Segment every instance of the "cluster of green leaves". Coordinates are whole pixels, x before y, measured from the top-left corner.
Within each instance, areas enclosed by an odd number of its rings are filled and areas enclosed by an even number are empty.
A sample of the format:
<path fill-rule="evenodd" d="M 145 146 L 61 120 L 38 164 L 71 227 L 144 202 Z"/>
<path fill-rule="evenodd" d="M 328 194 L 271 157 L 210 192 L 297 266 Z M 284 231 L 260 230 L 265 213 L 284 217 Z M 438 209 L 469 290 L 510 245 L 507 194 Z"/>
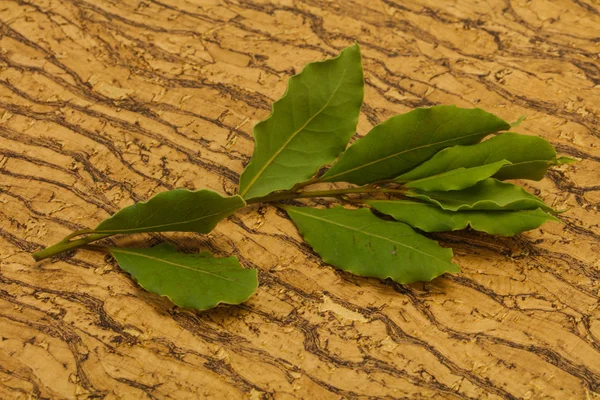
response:
<path fill-rule="evenodd" d="M 221 303 L 237 304 L 246 300 L 257 289 L 257 271 L 243 268 L 235 257 L 217 258 L 208 253 L 184 254 L 167 244 L 146 248 L 127 249 L 96 246 L 89 243 L 117 234 L 175 231 L 208 233 L 223 219 L 249 204 L 270 202 L 285 210 L 304 238 L 326 262 L 357 275 L 391 279 L 400 283 L 430 280 L 447 272 L 459 272 L 459 267 L 452 261 L 453 253 L 421 233 L 459 230 L 467 227 L 490 234 L 507 236 L 535 228 L 547 221 L 557 221 L 553 210 L 540 199 L 505 179 L 541 180 L 549 167 L 572 161 L 564 157 L 559 158 L 551 144 L 542 138 L 507 132 L 512 126 L 496 116 L 479 109 L 465 109 L 452 106 L 421 108 L 389 118 L 347 148 L 348 142 L 355 133 L 363 98 L 363 73 L 359 46 L 345 48 L 337 58 L 307 65 L 301 73 L 290 78 L 286 94 L 274 104 L 271 115 L 254 127 L 255 149 L 252 159 L 240 177 L 239 195 L 224 197 L 210 190 L 193 191 L 178 189 L 158 194 L 149 200 L 123 209 L 91 230 L 75 232 L 56 245 L 34 254 L 37 260 L 80 247 L 110 252 L 122 268 L 133 276 L 143 288 L 170 298 L 176 305 L 203 310 Z M 339 205 L 329 209 L 292 206 L 286 200 L 311 197 L 334 197 L 350 205 L 346 208 Z M 345 187 L 314 191 L 304 190 L 309 185 L 345 182 Z M 334 163 L 323 175 L 317 176 L 321 167 Z"/>

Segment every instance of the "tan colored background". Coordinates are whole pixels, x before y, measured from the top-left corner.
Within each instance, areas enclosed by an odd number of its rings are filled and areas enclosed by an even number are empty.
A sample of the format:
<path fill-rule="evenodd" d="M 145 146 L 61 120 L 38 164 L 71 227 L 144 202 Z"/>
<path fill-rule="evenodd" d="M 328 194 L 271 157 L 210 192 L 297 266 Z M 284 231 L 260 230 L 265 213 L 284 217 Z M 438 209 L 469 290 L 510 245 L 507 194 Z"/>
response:
<path fill-rule="evenodd" d="M 159 399 L 217 398 L 276 399 L 434 398 L 443 399 L 588 399 L 600 394 L 600 146 L 600 5 L 594 0 L 378 1 L 94 0 L 2 0 L 0 12 L 0 398 Z M 245 266 L 260 269 L 260 291 L 245 304 L 201 313 L 179 309 L 163 298 L 142 291 L 108 258 L 85 250 L 36 265 L 29 255 L 74 230 L 92 227 L 118 209 L 173 187 L 206 188 L 234 194 L 238 177 L 253 150 L 251 127 L 269 114 L 270 104 L 284 93 L 287 79 L 307 62 L 328 58 L 357 39 L 363 48 L 367 95 L 358 130 L 360 135 L 393 114 L 439 103 L 482 107 L 512 122 L 525 113 L 528 118 L 516 131 L 546 137 L 563 153 L 582 160 L 553 171 L 546 180 L 525 185 L 555 207 L 566 208 L 562 224 L 554 223 L 512 239 L 473 234 L 440 235 L 443 245 L 452 246 L 464 273 L 408 286 L 351 276 L 323 264 L 301 240 L 289 220 L 272 207 L 250 208 L 219 225 L 211 235 L 165 235 L 184 248 L 208 249 L 219 255 L 236 254 Z"/>

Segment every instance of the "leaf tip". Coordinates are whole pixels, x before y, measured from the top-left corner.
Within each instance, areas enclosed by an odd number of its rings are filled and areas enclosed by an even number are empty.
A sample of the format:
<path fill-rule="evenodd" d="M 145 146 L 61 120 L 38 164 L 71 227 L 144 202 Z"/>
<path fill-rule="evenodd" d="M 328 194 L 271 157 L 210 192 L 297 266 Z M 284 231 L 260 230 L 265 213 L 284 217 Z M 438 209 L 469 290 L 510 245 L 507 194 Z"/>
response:
<path fill-rule="evenodd" d="M 562 156 L 557 158 L 552 162 L 552 166 L 558 166 L 572 163 L 580 161 L 580 159 L 568 157 L 566 156 Z"/>
<path fill-rule="evenodd" d="M 460 273 L 461 271 L 461 270 L 460 266 L 456 263 L 453 262 L 451 263 L 452 269 L 450 269 L 446 272 L 454 274 L 455 273 Z"/>
<path fill-rule="evenodd" d="M 526 118 L 526 116 L 524 115 L 522 115 L 515 121 L 511 123 L 510 122 L 510 127 L 514 128 L 519 126 Z"/>

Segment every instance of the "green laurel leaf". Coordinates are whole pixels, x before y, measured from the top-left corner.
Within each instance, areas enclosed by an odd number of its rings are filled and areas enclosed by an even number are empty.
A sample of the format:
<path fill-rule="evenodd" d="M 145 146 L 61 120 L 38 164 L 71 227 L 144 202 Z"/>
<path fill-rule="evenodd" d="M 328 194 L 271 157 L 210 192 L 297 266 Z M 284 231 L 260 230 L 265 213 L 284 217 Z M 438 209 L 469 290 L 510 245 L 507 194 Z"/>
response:
<path fill-rule="evenodd" d="M 489 134 L 498 131 L 509 129 L 510 125 L 496 116 L 479 109 L 464 109 L 453 106 L 436 106 L 429 108 L 419 108 L 408 113 L 395 116 L 376 126 L 365 136 L 354 143 L 341 155 L 339 159 L 323 176 L 321 180 L 327 182 L 343 181 L 361 185 L 384 179 L 394 178 L 424 162 L 441 149 L 460 144 L 471 144 L 476 143 Z"/>
<path fill-rule="evenodd" d="M 529 136 L 508 132 L 496 136 L 477 144 L 465 146 L 459 145 L 444 149 L 419 166 L 397 178 L 402 181 L 410 181 L 435 175 L 458 168 L 471 168 L 483 166 L 504 160 L 510 161 L 511 165 L 504 165 L 494 176 L 500 180 L 511 179 L 524 179 L 541 180 L 549 167 L 557 163 L 556 152 L 551 144 L 541 137 Z"/>
<path fill-rule="evenodd" d="M 436 205 L 444 210 L 453 211 L 480 210 L 518 210 L 535 209 L 540 208 L 545 211 L 554 211 L 539 198 L 529 193 L 520 187 L 509 183 L 499 181 L 493 178 L 489 178 L 480 182 L 473 186 L 462 190 L 452 191 L 436 191 L 428 192 L 424 191 L 406 192 L 407 196 L 419 199 Z"/>
<path fill-rule="evenodd" d="M 215 258 L 208 254 L 186 254 L 178 252 L 171 245 L 165 243 L 149 248 L 133 249 L 109 248 L 111 255 L 115 258 L 122 269 L 130 274 L 146 290 L 167 297 L 177 306 L 203 310 L 215 307 L 220 303 L 233 304 L 239 304 L 245 301 L 256 291 L 258 285 L 257 271 L 253 269 L 243 269 L 236 257 L 220 258 Z"/>
<path fill-rule="evenodd" d="M 124 208 L 98 225 L 93 232 L 99 234 L 115 234 L 149 232 L 180 231 L 204 233 L 210 232 L 220 220 L 231 215 L 237 210 L 245 206 L 244 200 L 239 196 L 224 197 L 215 192 L 206 189 L 195 191 L 190 191 L 186 189 L 176 189 L 157 194 L 146 202 L 140 202 L 128 207 Z"/>
<path fill-rule="evenodd" d="M 364 202 L 382 213 L 390 216 L 397 220 L 408 224 L 425 232 L 435 232 L 452 231 L 464 229 L 468 226 L 475 230 L 488 233 L 492 235 L 509 236 L 515 235 L 521 232 L 537 228 L 547 221 L 559 221 L 557 218 L 539 209 L 531 210 L 503 211 L 449 211 L 441 209 L 434 205 L 411 201 L 397 200 L 373 200 Z"/>
<path fill-rule="evenodd" d="M 337 58 L 315 63 L 308 64 L 301 73 L 290 78 L 287 91 L 281 99 L 274 103 L 271 115 L 254 127 L 255 149 L 252 159 L 242 174 L 240 180 L 240 195 L 246 199 L 263 196 L 277 190 L 289 189 L 297 183 L 307 180 L 315 174 L 319 167 L 332 161 L 342 152 L 355 131 L 363 98 L 363 75 L 359 48 L 357 44 L 343 50 Z"/>
<path fill-rule="evenodd" d="M 284 206 L 284 208 L 293 221 L 304 238 L 324 261 L 344 270 L 360 276 L 376 277 L 381 279 L 390 278 L 399 283 L 408 283 L 420 281 L 428 281 L 446 272 L 459 272 L 459 267 L 452 262 L 452 250 L 442 247 L 436 242 L 417 233 L 407 225 L 399 222 L 385 221 L 376 217 L 367 209 L 349 210 L 339 206 L 329 209 L 324 209 Z"/>
<path fill-rule="evenodd" d="M 461 190 L 472 186 L 479 182 L 492 176 L 505 165 L 510 164 L 509 161 L 503 160 L 501 161 L 476 167 L 466 168 L 462 167 L 443 173 L 427 177 L 406 183 L 405 187 L 429 191 L 440 191 Z"/>

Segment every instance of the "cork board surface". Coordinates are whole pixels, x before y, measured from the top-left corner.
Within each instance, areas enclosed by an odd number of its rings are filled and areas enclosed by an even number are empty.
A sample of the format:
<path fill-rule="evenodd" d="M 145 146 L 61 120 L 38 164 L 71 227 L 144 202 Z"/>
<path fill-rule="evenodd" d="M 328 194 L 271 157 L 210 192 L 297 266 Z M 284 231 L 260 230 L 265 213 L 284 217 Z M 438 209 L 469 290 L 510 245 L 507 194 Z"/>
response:
<path fill-rule="evenodd" d="M 313 0 L 1 0 L 0 5 L 0 399 L 50 398 L 55 399 L 356 399 L 379 398 L 498 399 L 597 399 L 600 391 L 600 8 L 596 0 L 489 0 L 485 1 Z M 527 115 L 517 132 L 547 137 L 562 154 L 578 158 L 580 162 L 555 169 L 546 180 L 523 184 L 554 207 L 566 209 L 562 221 L 510 239 L 467 233 L 437 235 L 443 245 L 452 246 L 463 273 L 424 284 L 402 285 L 351 276 L 327 266 L 304 244 L 290 221 L 273 207 L 251 207 L 222 223 L 210 235 L 161 235 L 114 239 L 117 245 L 142 245 L 168 238 L 182 248 L 209 250 L 218 255 L 237 255 L 245 267 L 259 268 L 260 289 L 246 304 L 200 312 L 179 309 L 166 299 L 144 292 L 106 256 L 83 251 L 35 264 L 29 254 L 59 240 L 73 230 L 92 227 L 122 207 L 175 187 L 206 188 L 233 195 L 239 175 L 253 151 L 252 126 L 270 113 L 270 104 L 284 93 L 287 79 L 306 63 L 331 57 L 355 40 L 361 44 L 367 89 L 358 129 L 360 135 L 388 117 L 417 107 L 444 104 L 483 108 L 509 121 Z"/>

